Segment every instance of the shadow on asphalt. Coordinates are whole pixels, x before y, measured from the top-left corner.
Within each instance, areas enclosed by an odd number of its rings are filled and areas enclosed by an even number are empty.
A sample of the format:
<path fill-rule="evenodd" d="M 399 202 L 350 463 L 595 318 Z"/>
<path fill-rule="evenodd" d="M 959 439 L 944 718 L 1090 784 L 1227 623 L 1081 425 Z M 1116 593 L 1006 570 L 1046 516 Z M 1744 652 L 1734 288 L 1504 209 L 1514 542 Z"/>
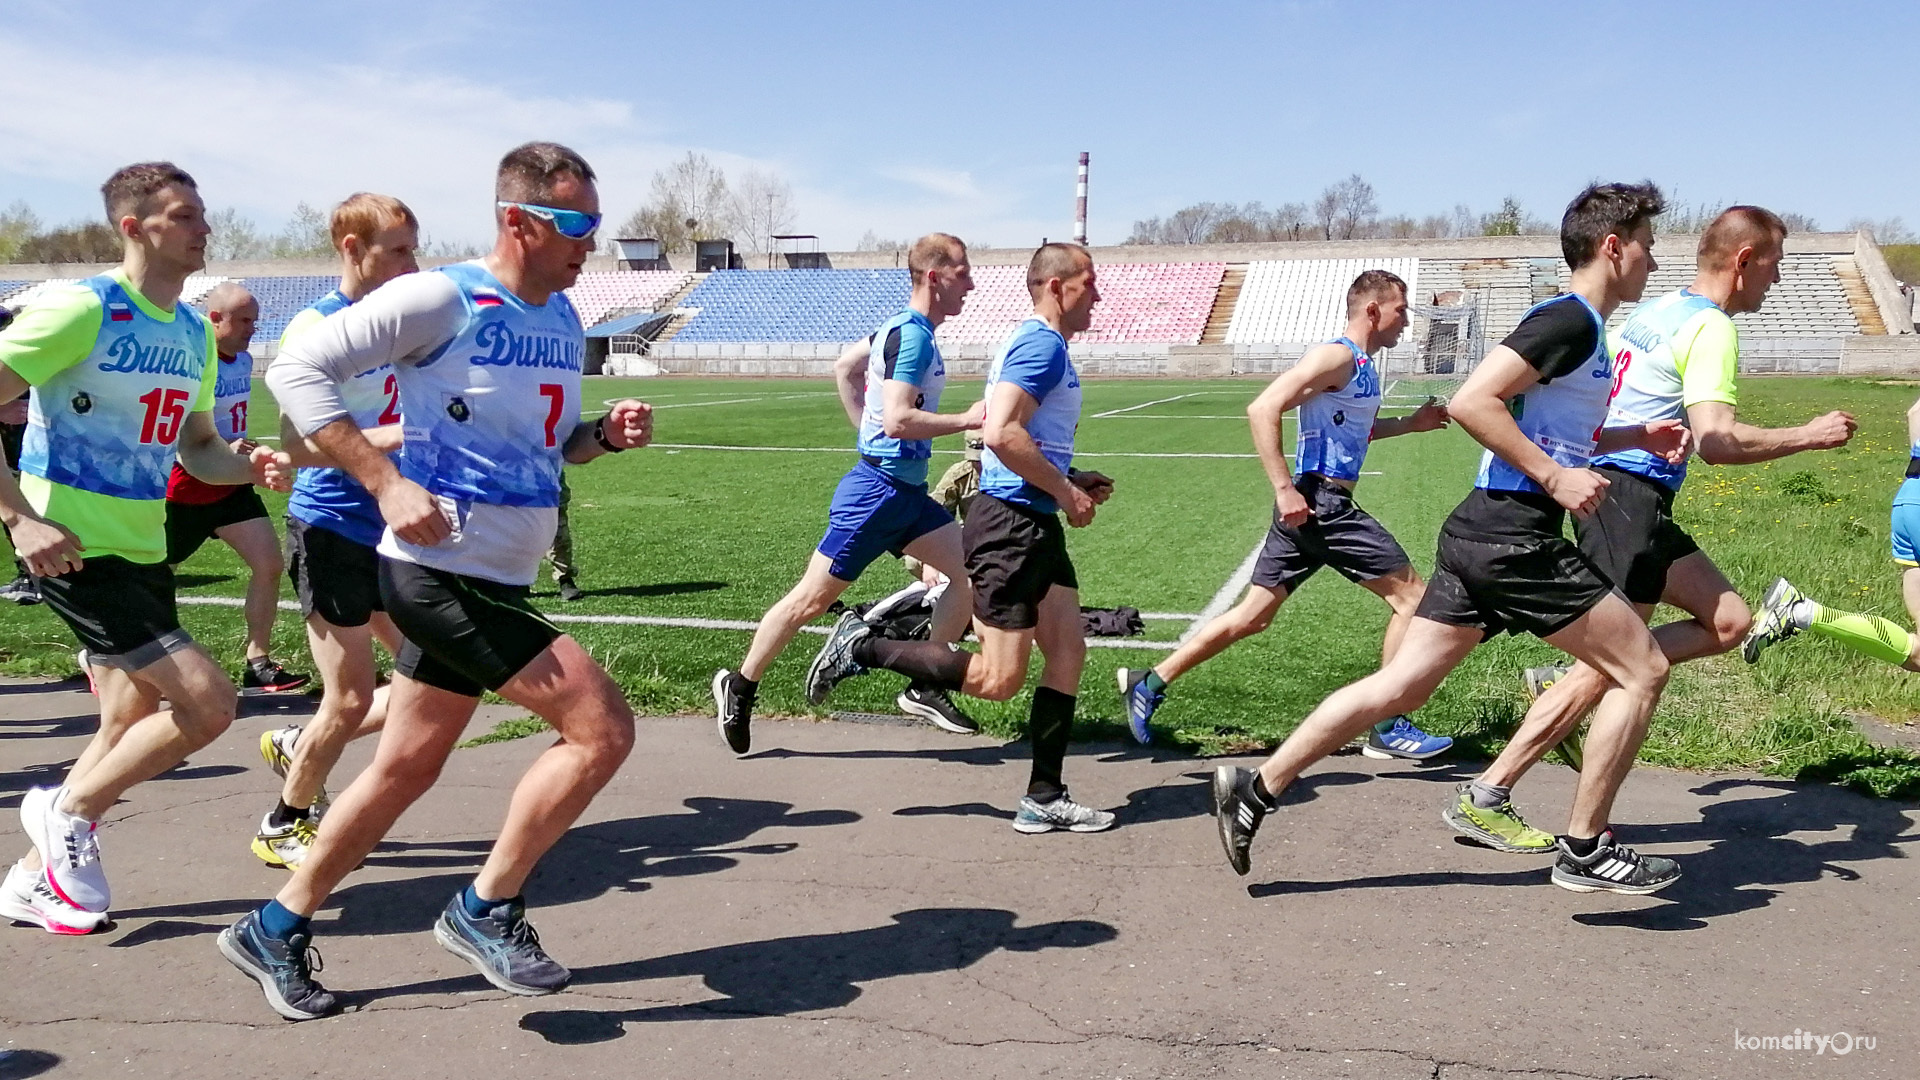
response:
<path fill-rule="evenodd" d="M 36 786 L 50 786 L 60 784 L 76 759 L 65 760 L 30 766 L 20 770 L 0 773 L 0 808 L 17 808 L 25 791 Z M 173 781 L 205 779 L 234 775 L 246 772 L 244 767 L 233 765 L 194 766 L 189 763 L 184 763 L 153 779 Z"/>
<path fill-rule="evenodd" d="M 690 876 L 730 869 L 744 857 L 785 854 L 799 846 L 793 842 L 745 844 L 745 840 L 764 829 L 827 827 L 858 822 L 858 813 L 841 809 L 793 812 L 792 804 L 761 800 L 690 798 L 683 803 L 691 811 L 592 823 L 573 828 L 545 857 L 525 890 L 535 908 L 591 900 L 611 892 L 641 892 L 650 887 L 649 878 Z M 491 847 L 491 841 L 385 843 L 366 859 L 368 867 L 449 867 L 448 873 L 352 884 L 333 893 L 316 924 L 317 936 L 406 934 L 427 932 L 451 897 L 470 881 Z M 112 942 L 109 947 L 126 948 L 177 937 L 216 933 L 234 919 L 265 901 L 266 893 L 256 897 L 118 911 L 119 920 L 154 919 Z M 218 916 L 225 922 L 188 921 Z"/>
<path fill-rule="evenodd" d="M 1705 851 L 1678 855 L 1683 877 L 1649 899 L 1654 904 L 1636 909 L 1577 913 L 1570 918 L 1585 925 L 1669 932 L 1706 928 L 1708 920 L 1764 908 L 1783 892 L 1766 886 L 1814 883 L 1829 874 L 1847 883 L 1866 880 L 1861 872 L 1845 864 L 1908 856 L 1901 844 L 1920 844 L 1908 804 L 1873 798 L 1839 788 L 1747 778 L 1712 781 L 1692 790 L 1711 799 L 1746 787 L 1776 794 L 1707 803 L 1698 822 L 1616 826 L 1621 841 L 1638 845 L 1707 844 Z M 1546 885 L 1546 865 L 1505 873 L 1443 871 L 1386 875 L 1330 881 L 1277 881 L 1249 886 L 1248 894 L 1254 898 L 1363 889 L 1406 888 L 1446 885 Z M 1790 836 L 1801 832 L 1833 832 L 1835 839 L 1809 843 Z M 1315 774 L 1294 786 L 1330 774 Z"/>
<path fill-rule="evenodd" d="M 890 925 L 845 932 L 777 938 L 575 970 L 573 985 L 636 983 L 647 980 L 696 976 L 721 997 L 687 1005 L 618 1010 L 565 1009 L 528 1013 L 519 1025 L 558 1045 L 596 1043 L 621 1038 L 627 1023 L 728 1019 L 786 1015 L 844 1007 L 861 996 L 863 984 L 894 977 L 963 969 L 1000 950 L 1032 952 L 1053 948 L 1084 948 L 1115 940 L 1119 932 L 1108 923 L 1075 919 L 1017 928 L 1015 912 L 986 908 L 913 909 L 894 915 Z M 394 992 L 456 988 L 426 985 Z"/>
<path fill-rule="evenodd" d="M 0 1049 L 0 1080 L 24 1080 L 47 1073 L 62 1063 L 60 1055 L 45 1051 L 26 1049 L 18 1050 Z"/>
<path fill-rule="evenodd" d="M 1800 784 L 1789 781 L 1739 778 L 1713 781 L 1693 789 L 1695 794 L 1714 797 L 1745 788 L 1777 794 L 1708 803 L 1698 822 L 1620 827 L 1622 839 L 1643 844 L 1709 843 L 1705 851 L 1679 856 L 1683 877 L 1653 898 L 1665 903 L 1627 911 L 1587 912 L 1572 917 L 1582 924 L 1667 932 L 1701 929 L 1711 919 L 1766 907 L 1782 890 L 1763 887 L 1814 882 L 1829 874 L 1846 882 L 1863 882 L 1862 872 L 1841 864 L 1908 857 L 1900 844 L 1920 844 L 1920 834 L 1907 814 L 1913 805 L 1873 798 L 1839 788 Z M 1833 832 L 1834 839 L 1808 843 L 1788 835 L 1801 832 Z"/>

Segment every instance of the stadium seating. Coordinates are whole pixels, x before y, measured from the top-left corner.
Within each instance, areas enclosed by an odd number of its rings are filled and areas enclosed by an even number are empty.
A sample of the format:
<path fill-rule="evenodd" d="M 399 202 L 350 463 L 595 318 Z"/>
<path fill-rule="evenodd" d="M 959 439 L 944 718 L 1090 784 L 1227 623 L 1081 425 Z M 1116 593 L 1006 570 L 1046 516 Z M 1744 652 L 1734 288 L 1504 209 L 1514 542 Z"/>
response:
<path fill-rule="evenodd" d="M 1417 299 L 1421 294 L 1420 260 L 1413 258 L 1376 259 L 1304 259 L 1251 262 L 1227 331 L 1226 342 L 1235 345 L 1274 343 L 1301 344 L 1326 340 L 1341 333 L 1345 325 L 1345 295 L 1354 278 L 1367 269 L 1384 269 L 1397 274 L 1409 283 L 1410 294 Z"/>
<path fill-rule="evenodd" d="M 581 274 L 575 285 L 566 291 L 584 326 L 591 327 L 605 321 L 611 316 L 639 311 L 652 311 L 686 285 L 692 275 L 674 271 L 588 271 Z"/>
<path fill-rule="evenodd" d="M 672 339 L 679 343 L 763 342 L 847 342 L 867 334 L 903 307 L 909 292 L 909 277 L 905 269 L 805 269 L 778 271 L 725 270 L 713 272 L 690 292 L 680 306 L 700 311 Z"/>
<path fill-rule="evenodd" d="M 183 285 L 181 299 L 193 304 L 198 305 L 213 288 L 220 283 L 235 280 L 226 276 L 207 274 L 196 274 L 187 278 Z"/>
<path fill-rule="evenodd" d="M 11 296 L 25 291 L 39 282 L 31 281 L 8 280 L 0 280 L 0 304 Z"/>
<path fill-rule="evenodd" d="M 261 306 L 255 334 L 256 344 L 276 342 L 290 320 L 320 297 L 339 286 L 338 276 L 283 276 L 279 277 L 251 277 L 239 279 Z"/>
<path fill-rule="evenodd" d="M 1097 284 L 1103 299 L 1094 307 L 1092 326 L 1074 339 L 1076 345 L 1139 343 L 1197 345 L 1215 302 L 1226 267 L 1224 263 L 1168 263 L 1138 264 L 1112 263 L 1097 268 Z M 1024 266 L 982 266 L 973 268 L 975 287 L 961 313 L 942 324 L 938 335 L 943 346 L 998 345 L 1016 324 L 1032 312 L 1032 302 L 1025 284 Z"/>
<path fill-rule="evenodd" d="M 1842 337 L 1863 332 L 1834 267 L 1835 257 L 1827 254 L 1788 254 L 1780 264 L 1781 280 L 1771 288 L 1761 311 L 1733 316 L 1743 338 L 1782 337 Z M 1644 295 L 1650 299 L 1690 284 L 1696 274 L 1696 261 L 1692 252 L 1656 251 L 1658 267 L 1650 277 Z M 1625 304 L 1615 312 L 1608 325 L 1617 326 L 1629 315 L 1635 305 Z"/>

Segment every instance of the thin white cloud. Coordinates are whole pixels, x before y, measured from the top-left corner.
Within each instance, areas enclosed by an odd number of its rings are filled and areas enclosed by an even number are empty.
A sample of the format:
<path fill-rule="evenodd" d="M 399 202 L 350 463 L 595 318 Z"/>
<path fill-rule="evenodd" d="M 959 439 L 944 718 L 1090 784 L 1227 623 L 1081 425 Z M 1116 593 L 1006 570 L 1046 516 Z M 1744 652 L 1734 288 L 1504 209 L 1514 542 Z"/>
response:
<path fill-rule="evenodd" d="M 977 200 L 983 195 L 970 172 L 921 166 L 901 166 L 883 169 L 879 175 L 908 184 L 927 193 L 953 200 Z"/>

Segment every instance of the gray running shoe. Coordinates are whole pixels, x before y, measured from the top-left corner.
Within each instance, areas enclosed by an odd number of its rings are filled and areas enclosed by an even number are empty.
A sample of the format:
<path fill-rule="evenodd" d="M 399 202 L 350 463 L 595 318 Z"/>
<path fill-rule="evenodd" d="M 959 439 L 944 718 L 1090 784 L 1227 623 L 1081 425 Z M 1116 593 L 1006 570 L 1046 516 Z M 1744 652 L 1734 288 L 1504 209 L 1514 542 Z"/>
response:
<path fill-rule="evenodd" d="M 496 903 L 487 916 L 476 919 L 467 913 L 461 894 L 456 894 L 434 926 L 434 936 L 448 951 L 472 964 L 487 980 L 500 989 L 517 995 L 534 996 L 558 992 L 568 985 L 572 973 L 545 953 L 540 947 L 538 935 L 524 917 L 524 903 L 517 898 Z"/>
<path fill-rule="evenodd" d="M 1097 832 L 1110 828 L 1116 819 L 1112 813 L 1095 809 L 1076 803 L 1064 792 L 1051 802 L 1039 803 L 1029 797 L 1022 797 L 1013 824 L 1014 830 L 1027 834 L 1039 834 L 1061 829 L 1073 832 Z"/>
<path fill-rule="evenodd" d="M 823 704 L 835 686 L 846 679 L 865 673 L 866 669 L 852 658 L 853 647 L 873 634 L 873 628 L 858 615 L 850 610 L 842 615 L 811 663 L 806 676 L 805 687 L 807 701 L 815 706 Z"/>
<path fill-rule="evenodd" d="M 1555 840 L 1560 854 L 1551 872 L 1551 880 L 1555 885 L 1576 892 L 1608 891 L 1635 895 L 1651 893 L 1676 882 L 1681 875 L 1678 865 L 1673 859 L 1643 854 L 1616 842 L 1610 829 L 1600 835 L 1597 848 L 1586 857 L 1575 856 L 1568 847 L 1564 837 Z"/>
<path fill-rule="evenodd" d="M 1786 640 L 1807 627 L 1800 624 L 1798 607 L 1807 598 L 1795 587 L 1783 577 L 1777 579 L 1770 588 L 1748 634 L 1742 644 L 1742 657 L 1748 664 L 1755 664 L 1766 647 Z"/>
<path fill-rule="evenodd" d="M 324 967 L 318 951 L 312 948 L 309 934 L 300 933 L 284 941 L 265 933 L 260 926 L 258 911 L 251 911 L 218 935 L 218 948 L 235 967 L 258 982 L 273 1010 L 289 1020 L 308 1020 L 326 1015 L 336 1008 L 335 997 L 312 979 L 312 973 Z"/>

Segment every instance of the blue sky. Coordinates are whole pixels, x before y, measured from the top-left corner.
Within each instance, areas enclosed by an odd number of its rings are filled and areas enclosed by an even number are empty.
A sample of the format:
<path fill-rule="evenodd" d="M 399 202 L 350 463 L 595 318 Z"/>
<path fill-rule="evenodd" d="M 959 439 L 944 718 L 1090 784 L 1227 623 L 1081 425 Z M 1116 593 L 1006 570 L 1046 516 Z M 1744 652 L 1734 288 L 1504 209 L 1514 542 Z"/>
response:
<path fill-rule="evenodd" d="M 278 226 L 298 199 L 325 206 L 358 188 L 391 191 L 416 206 L 431 237 L 475 241 L 489 233 L 490 166 L 504 148 L 534 136 L 570 142 L 600 168 L 604 208 L 616 220 L 641 203 L 653 170 L 692 148 L 735 170 L 755 166 L 781 173 L 795 188 L 800 228 L 846 248 L 868 229 L 899 238 L 938 228 L 1004 246 L 1070 233 L 1075 155 L 1092 152 L 1092 240 L 1117 243 L 1135 220 L 1201 200 L 1303 201 L 1348 172 L 1367 177 L 1388 212 L 1443 213 L 1459 202 L 1487 210 L 1509 193 L 1546 218 L 1591 178 L 1652 178 L 1687 202 L 1749 201 L 1806 214 L 1835 229 L 1854 217 L 1920 219 L 1920 81 L 1913 76 L 1920 4 L 1162 3 L 782 3 L 444 2 L 291 4 L 11 0 L 0 45 L 0 206 L 22 198 L 53 222 L 96 214 L 96 185 L 119 163 L 164 155 L 194 171 L 211 206 L 236 206 L 265 226 Z"/>

